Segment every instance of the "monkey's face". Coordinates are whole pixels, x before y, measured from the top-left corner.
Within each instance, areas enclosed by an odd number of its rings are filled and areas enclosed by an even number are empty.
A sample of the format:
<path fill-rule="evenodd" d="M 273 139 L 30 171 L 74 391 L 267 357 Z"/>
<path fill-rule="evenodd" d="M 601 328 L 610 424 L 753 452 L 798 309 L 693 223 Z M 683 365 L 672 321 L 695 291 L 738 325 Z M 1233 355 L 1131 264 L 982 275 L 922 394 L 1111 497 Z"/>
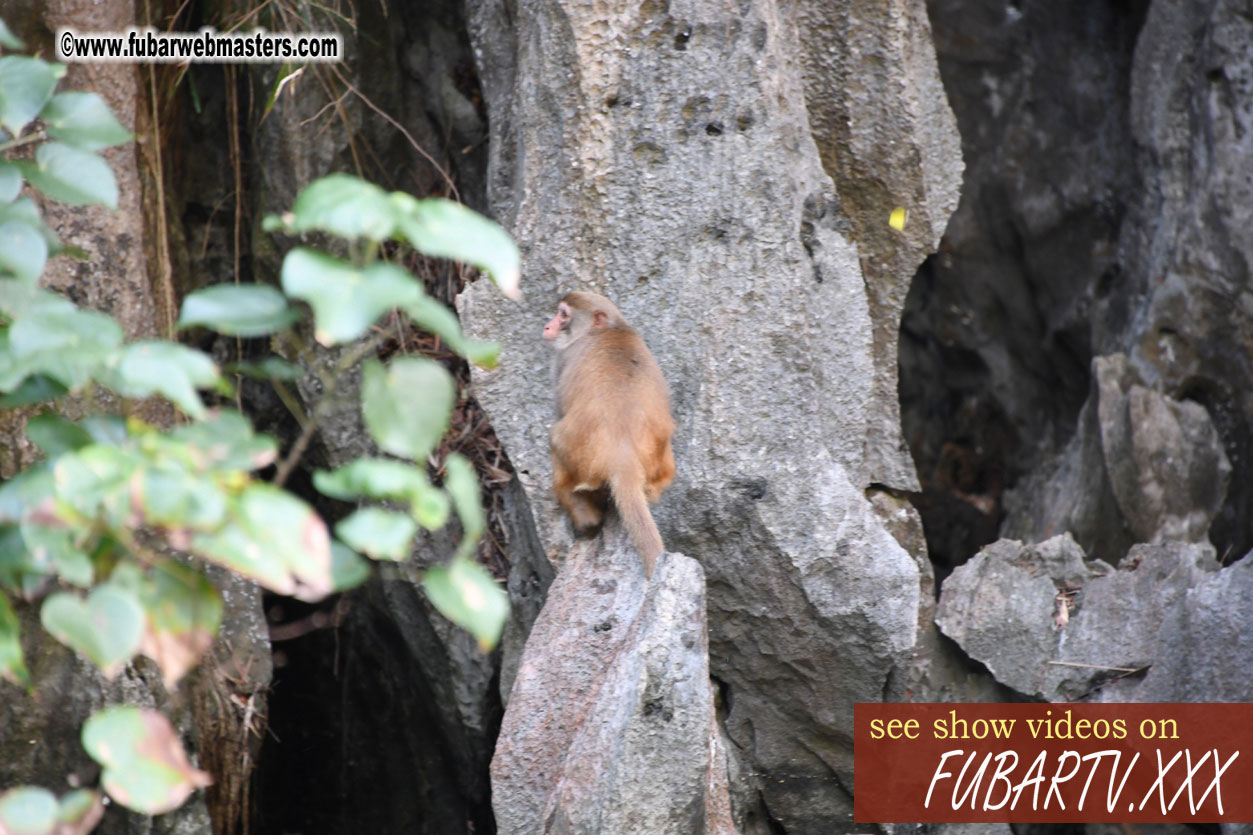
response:
<path fill-rule="evenodd" d="M 557 314 L 544 326 L 544 339 L 549 343 L 559 347 L 558 339 L 564 331 L 568 333 L 570 324 L 572 320 L 572 313 L 568 304 L 563 301 L 559 303 Z"/>
<path fill-rule="evenodd" d="M 602 330 L 609 324 L 609 313 L 580 297 L 587 294 L 578 294 L 572 293 L 559 303 L 557 313 L 544 327 L 544 339 L 558 351 L 562 351 L 588 334 L 589 332 Z"/>

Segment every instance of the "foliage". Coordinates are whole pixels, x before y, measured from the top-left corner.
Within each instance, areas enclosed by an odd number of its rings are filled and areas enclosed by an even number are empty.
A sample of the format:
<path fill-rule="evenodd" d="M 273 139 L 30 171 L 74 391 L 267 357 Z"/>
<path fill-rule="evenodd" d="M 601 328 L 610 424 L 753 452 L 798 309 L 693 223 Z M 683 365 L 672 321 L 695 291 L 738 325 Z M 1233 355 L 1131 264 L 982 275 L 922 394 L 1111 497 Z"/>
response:
<path fill-rule="evenodd" d="M 325 347 L 355 342 L 323 382 L 323 400 L 300 422 L 311 434 L 345 371 L 363 360 L 361 404 L 365 424 L 381 450 L 399 458 L 361 459 L 314 476 L 314 488 L 330 498 L 389 503 L 361 507 L 330 530 L 309 504 L 281 486 L 304 447 L 300 439 L 280 462 L 278 444 L 235 411 L 203 402 L 201 390 L 230 391 L 221 369 L 203 352 L 164 339 L 127 343 L 116 321 L 36 286 L 47 260 L 64 248 L 29 197 L 20 196 L 23 183 L 53 199 L 76 205 L 117 206 L 117 183 L 98 150 L 131 140 L 99 95 L 54 90 L 65 68 L 30 56 L 0 56 L 0 152 L 25 148 L 21 159 L 0 159 L 0 407 L 28 409 L 27 436 L 43 454 L 40 462 L 0 485 L 0 676 L 30 688 L 14 601 L 39 602 L 43 628 L 112 678 L 139 653 L 153 659 L 172 688 L 210 647 L 222 619 L 222 599 L 203 573 L 204 562 L 223 566 L 277 593 L 314 601 L 365 580 L 365 555 L 376 560 L 405 560 L 419 528 L 440 529 L 456 512 L 464 538 L 447 565 L 429 569 L 423 581 L 432 604 L 489 648 L 499 639 L 507 608 L 506 595 L 472 556 L 485 528 L 476 479 L 468 461 L 454 454 L 445 462 L 444 488 L 431 484 L 425 465 L 448 427 L 457 389 L 446 368 L 425 358 L 368 359 L 379 343 L 369 337 L 379 317 L 396 308 L 474 364 L 494 365 L 500 346 L 466 339 L 451 311 L 426 295 L 419 280 L 378 256 L 385 240 L 407 243 L 426 254 L 468 261 L 485 269 L 508 296 L 518 292 L 518 252 L 501 228 L 457 204 L 390 193 L 347 175 L 330 175 L 304 189 L 289 214 L 266 220 L 268 231 L 323 232 L 346 240 L 350 261 L 301 246 L 288 252 L 281 271 L 281 286 L 221 284 L 192 294 L 183 302 L 179 328 L 205 327 L 236 338 L 284 334 L 283 344 L 300 346 L 299 365 L 275 356 L 231 367 L 231 373 L 288 381 L 319 365 L 300 337 L 304 301 L 312 313 L 312 334 Z M 147 815 L 169 811 L 209 778 L 190 764 L 169 721 L 154 711 L 118 705 L 95 714 L 82 729 L 83 747 L 102 765 L 101 787 L 116 801 Z M 86 833 L 97 824 L 105 802 L 99 791 L 74 791 L 59 799 L 43 788 L 21 787 L 0 794 L 0 833 Z M 164 398 L 183 414 L 179 424 L 166 430 L 125 415 L 133 399 Z M 100 413 L 72 422 L 58 413 L 65 398 Z M 21 46 L 0 22 L 0 45 Z M 257 474 L 277 463 L 273 484 Z"/>

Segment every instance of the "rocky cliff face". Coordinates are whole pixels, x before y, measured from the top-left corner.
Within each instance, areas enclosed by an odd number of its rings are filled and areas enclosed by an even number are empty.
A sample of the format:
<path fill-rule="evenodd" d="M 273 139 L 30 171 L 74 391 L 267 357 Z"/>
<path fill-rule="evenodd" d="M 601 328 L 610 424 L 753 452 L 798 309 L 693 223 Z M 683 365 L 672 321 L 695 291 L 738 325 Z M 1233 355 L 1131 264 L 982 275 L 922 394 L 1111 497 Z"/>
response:
<path fill-rule="evenodd" d="M 962 200 L 937 254 L 924 265 L 910 292 L 901 337 L 903 418 L 924 485 L 922 504 L 933 558 L 944 565 L 959 563 L 1003 526 L 1006 534 L 1036 541 L 1068 529 L 1091 554 L 1117 563 L 1131 543 L 1154 539 L 1163 500 L 1140 493 L 1139 479 L 1158 483 L 1179 520 L 1195 511 L 1197 518 L 1169 536 L 1195 540 L 1200 529 L 1230 561 L 1253 547 L 1249 485 L 1239 476 L 1225 488 L 1228 462 L 1238 471 L 1249 452 L 1249 364 L 1248 253 L 1250 115 L 1243 96 L 1253 67 L 1242 45 L 1248 23 L 1239 3 L 1010 4 L 940 0 L 931 4 L 942 74 L 960 124 L 968 170 Z M 1110 386 L 1116 358 L 1131 385 L 1170 402 L 1174 438 L 1124 439 L 1127 433 L 1159 432 L 1163 421 L 1142 411 L 1129 421 Z M 1172 457 L 1169 490 L 1142 455 L 1136 463 L 1135 446 Z"/>
<path fill-rule="evenodd" d="M 852 703 L 888 699 L 1249 699 L 1253 652 L 1246 614 L 1253 603 L 1253 484 L 1244 474 L 1253 442 L 1253 303 L 1247 254 L 1253 250 L 1253 25 L 1245 2 L 1175 0 L 837 0 L 651 0 L 629 7 L 550 0 L 450 0 L 423 4 L 360 4 L 343 77 L 324 87 L 307 82 L 261 117 L 277 68 L 192 68 L 201 106 L 179 112 L 168 200 L 175 207 L 174 277 L 192 286 L 233 279 L 236 248 L 245 274 L 273 276 L 280 255 L 267 235 L 247 236 L 255 215 L 284 208 L 306 182 L 331 170 L 358 170 L 390 188 L 456 194 L 506 224 L 524 248 L 526 301 L 517 306 L 476 285 L 459 302 L 468 330 L 506 343 L 501 369 L 473 381 L 518 475 L 498 496 L 514 613 L 500 654 L 484 656 L 417 594 L 409 568 L 381 575 L 321 616 L 330 627 L 282 643 L 255 799 L 259 831 L 817 833 L 851 831 Z M 670 552 L 649 586 L 612 524 L 602 539 L 575 543 L 548 490 L 549 360 L 538 332 L 560 290 L 605 291 L 643 333 L 672 385 L 679 475 L 655 511 Z M 55 742 L 36 764 L 6 759 L 12 779 L 62 775 L 74 739 L 64 717 L 31 708 L 16 717 L 0 748 L 39 734 Z M 364 450 L 359 415 L 348 407 L 329 414 L 308 463 L 330 465 Z M 161 315 L 126 251 L 114 265 L 135 306 L 127 330 L 139 334 Z M 238 816 L 249 750 L 203 744 Z M 239 588 L 238 643 L 267 655 L 255 593 Z M 274 397 L 246 388 L 245 402 L 265 427 L 281 434 L 291 427 Z M 143 238 L 135 207 L 117 220 L 117 246 Z M 410 569 L 450 551 L 448 541 L 424 541 Z M 71 657 L 61 654 L 47 680 L 80 681 Z M 215 728 L 209 702 L 195 706 L 201 728 Z M 903 231 L 887 225 L 896 207 L 909 209 Z M 209 812 L 197 804 L 181 820 L 202 822 Z M 115 818 L 115 832 L 148 825 Z M 141 681 L 132 698 L 155 698 Z"/>
<path fill-rule="evenodd" d="M 924 482 L 921 505 L 933 554 L 942 573 L 961 564 L 942 585 L 936 623 L 999 684 L 1042 699 L 1246 699 L 1253 647 L 1236 625 L 1251 590 L 1245 554 L 1253 543 L 1249 480 L 1242 471 L 1249 452 L 1250 251 L 1253 63 L 1247 3 L 1006 4 L 944 0 L 930 4 L 941 68 L 961 129 L 968 170 L 962 201 L 939 249 L 919 273 L 906 306 L 901 343 L 903 420 Z M 1198 642 L 1196 624 L 1204 621 L 1220 639 Z"/>
<path fill-rule="evenodd" d="M 752 802 L 740 805 L 739 825 L 823 833 L 851 825 L 852 704 L 895 693 L 915 640 L 920 590 L 919 563 L 895 540 L 865 492 L 873 483 L 908 488 L 914 479 L 897 431 L 893 337 L 908 277 L 936 239 L 956 199 L 960 162 L 953 122 L 941 98 L 922 5 L 745 2 L 736 7 L 699 1 L 648 3 L 615 12 L 579 3 L 470 5 L 491 129 L 490 206 L 523 243 L 526 301 L 517 306 L 476 285 L 460 299 L 461 319 L 476 336 L 504 339 L 501 369 L 476 375 L 475 387 L 517 469 L 550 562 L 561 565 L 572 539 L 548 486 L 549 361 L 539 328 L 562 290 L 591 289 L 609 295 L 641 331 L 670 382 L 677 421 L 675 483 L 656 508 L 667 547 L 699 560 L 707 582 L 708 668 L 718 686 L 727 738 Z M 550 831 L 551 817 L 517 811 L 552 807 L 519 789 L 534 763 L 509 738 L 498 747 L 492 804 L 512 832 Z M 507 708 L 504 734 L 520 726 L 516 716 L 544 715 L 561 682 L 538 685 L 526 659 L 557 652 L 535 645 L 547 631 L 531 633 Z M 631 736 L 637 691 L 619 687 L 610 701 L 567 717 L 613 749 Z M 595 641 L 597 596 L 583 597 L 586 641 Z M 903 203 L 913 213 L 903 235 L 887 226 L 890 211 Z M 683 693 L 676 683 L 649 675 L 645 691 Z M 629 786 L 658 776 L 622 769 L 612 779 Z M 634 586 L 643 580 L 632 571 L 616 581 Z"/>

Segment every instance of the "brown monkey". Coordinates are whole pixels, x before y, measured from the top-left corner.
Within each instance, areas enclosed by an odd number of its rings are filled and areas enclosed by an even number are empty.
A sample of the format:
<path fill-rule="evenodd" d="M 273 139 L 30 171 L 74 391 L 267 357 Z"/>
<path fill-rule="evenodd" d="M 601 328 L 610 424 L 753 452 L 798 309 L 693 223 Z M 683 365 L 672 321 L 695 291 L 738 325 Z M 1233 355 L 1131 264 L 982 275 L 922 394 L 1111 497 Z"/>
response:
<path fill-rule="evenodd" d="M 642 559 L 649 578 L 664 546 L 648 506 L 673 479 L 674 463 L 670 440 L 674 430 L 666 381 L 642 339 L 607 298 L 591 292 L 570 292 L 559 302 L 557 314 L 544 326 L 544 338 L 556 351 L 556 385 L 560 418 L 550 432 L 555 494 L 569 513 L 578 534 L 589 533 L 602 524 L 607 491 L 613 499 Z"/>

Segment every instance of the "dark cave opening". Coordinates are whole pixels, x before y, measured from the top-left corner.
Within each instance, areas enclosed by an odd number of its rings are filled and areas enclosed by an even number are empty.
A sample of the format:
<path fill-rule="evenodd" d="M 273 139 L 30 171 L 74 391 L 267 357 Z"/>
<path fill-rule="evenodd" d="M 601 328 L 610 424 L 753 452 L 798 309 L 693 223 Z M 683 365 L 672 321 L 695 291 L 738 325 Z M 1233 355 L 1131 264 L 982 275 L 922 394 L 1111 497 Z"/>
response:
<path fill-rule="evenodd" d="M 937 252 L 918 269 L 903 311 L 899 342 L 901 425 L 923 488 L 913 499 L 922 516 L 929 551 L 939 579 L 999 536 L 1006 513 L 1005 493 L 1060 452 L 1075 433 L 1078 415 L 1089 394 L 1091 358 L 1108 347 L 1096 319 L 1102 297 L 1125 290 L 1119 255 L 1120 232 L 1137 179 L 1128 119 L 1130 64 L 1148 3 L 1023 2 L 1012 5 L 964 0 L 932 0 L 928 4 L 942 80 L 958 124 L 966 167 L 961 200 Z"/>

